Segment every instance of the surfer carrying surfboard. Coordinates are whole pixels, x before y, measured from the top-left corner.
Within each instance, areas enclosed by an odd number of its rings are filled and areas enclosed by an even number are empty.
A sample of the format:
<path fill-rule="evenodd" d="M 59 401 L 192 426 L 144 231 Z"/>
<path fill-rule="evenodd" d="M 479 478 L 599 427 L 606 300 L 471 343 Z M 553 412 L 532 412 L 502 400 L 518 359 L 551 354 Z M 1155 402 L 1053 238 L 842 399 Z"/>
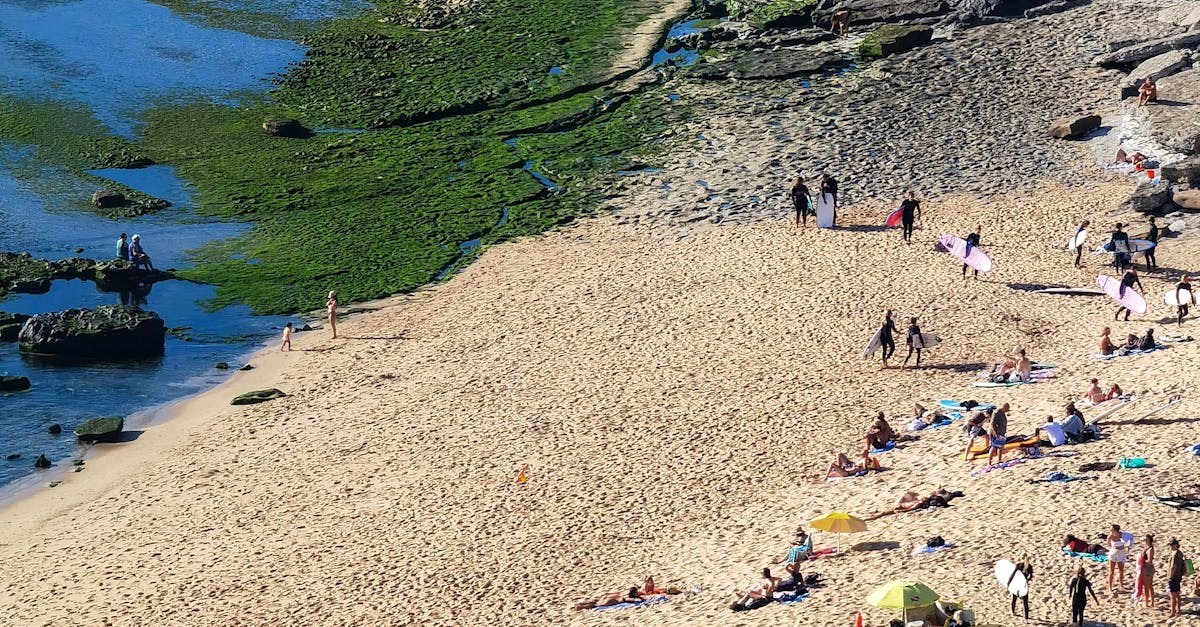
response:
<path fill-rule="evenodd" d="M 966 245 L 963 258 L 965 259 L 969 257 L 973 248 L 980 246 L 980 240 L 981 226 L 977 226 L 975 230 L 964 239 Z M 966 262 L 962 267 L 962 274 L 965 280 L 967 270 L 969 266 Z M 973 271 L 975 279 L 978 279 L 979 272 L 977 269 Z"/>
<path fill-rule="evenodd" d="M 838 205 L 838 182 L 827 173 L 823 173 L 820 182 L 820 192 L 822 196 L 829 194 L 832 199 L 832 221 L 831 226 L 836 225 L 836 213 Z"/>
<path fill-rule="evenodd" d="M 1181 326 L 1184 318 L 1189 312 L 1189 305 L 1194 299 L 1188 275 L 1183 275 L 1175 288 L 1175 299 L 1178 304 L 1178 313 L 1177 326 Z"/>
<path fill-rule="evenodd" d="M 914 192 L 908 191 L 904 200 L 900 206 L 901 213 L 902 235 L 903 241 L 910 243 L 915 221 L 921 214 L 919 201 L 916 198 Z"/>
<path fill-rule="evenodd" d="M 1160 236 L 1160 230 L 1155 221 L 1155 217 L 1151 216 L 1149 219 L 1149 230 L 1146 239 L 1154 244 L 1143 252 L 1146 264 L 1147 272 L 1157 268 L 1155 253 Z"/>
<path fill-rule="evenodd" d="M 888 367 L 888 360 L 895 352 L 895 347 L 894 334 L 898 331 L 895 324 L 892 310 L 888 309 L 885 313 L 885 320 L 879 331 L 879 336 L 883 354 L 882 360 L 884 369 Z"/>
<path fill-rule="evenodd" d="M 1124 225 L 1121 223 L 1117 223 L 1114 230 L 1111 234 L 1110 239 L 1109 246 L 1112 250 L 1114 255 L 1114 265 L 1119 273 L 1131 264 L 1131 254 L 1128 252 L 1129 248 L 1129 238 L 1127 233 L 1123 229 Z"/>
<path fill-rule="evenodd" d="M 807 217 L 814 212 L 812 208 L 812 202 L 809 190 L 801 177 L 796 177 L 789 194 L 793 203 L 796 214 L 795 221 L 795 226 L 807 225 Z"/>
<path fill-rule="evenodd" d="M 901 371 L 906 367 L 915 350 L 916 354 L 916 362 L 915 367 L 919 368 L 921 355 L 922 344 L 921 331 L 917 323 L 917 318 L 912 316 L 907 332 L 907 342 L 908 352 L 901 367 Z"/>
<path fill-rule="evenodd" d="M 1118 294 L 1118 298 L 1123 298 L 1127 289 L 1131 289 L 1135 284 L 1139 290 L 1144 291 L 1144 289 L 1137 274 L 1136 269 L 1129 267 L 1125 272 L 1122 278 Z M 1125 313 L 1124 321 L 1128 321 L 1131 310 L 1123 304 L 1119 306 L 1114 315 L 1115 322 L 1118 318 L 1123 310 Z"/>
<path fill-rule="evenodd" d="M 1089 221 L 1084 219 L 1078 227 L 1075 237 L 1071 240 L 1073 241 L 1076 254 L 1074 266 L 1077 268 L 1081 266 L 1081 258 L 1084 247 L 1084 243 L 1086 236 L 1086 230 L 1089 225 Z"/>

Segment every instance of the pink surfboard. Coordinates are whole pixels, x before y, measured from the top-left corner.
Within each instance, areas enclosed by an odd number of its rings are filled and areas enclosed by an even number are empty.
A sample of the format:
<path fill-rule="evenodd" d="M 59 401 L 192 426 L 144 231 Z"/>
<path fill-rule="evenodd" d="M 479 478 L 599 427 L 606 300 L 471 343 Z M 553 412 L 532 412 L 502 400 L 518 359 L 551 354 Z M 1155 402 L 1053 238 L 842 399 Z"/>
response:
<path fill-rule="evenodd" d="M 1125 289 L 1122 296 L 1120 290 L 1121 281 L 1116 278 L 1105 275 L 1099 275 L 1096 280 L 1098 287 L 1104 291 L 1109 297 L 1131 311 L 1140 315 L 1145 313 L 1147 308 L 1147 303 L 1143 296 L 1131 287 Z"/>
<path fill-rule="evenodd" d="M 954 257 L 974 270 L 986 273 L 992 269 L 992 262 L 979 247 L 972 247 L 969 255 L 966 254 L 966 241 L 953 235 L 943 234 L 938 242 Z"/>
<path fill-rule="evenodd" d="M 885 222 L 885 225 L 889 227 L 895 227 L 900 225 L 902 220 L 902 208 L 898 208 L 887 215 Z"/>

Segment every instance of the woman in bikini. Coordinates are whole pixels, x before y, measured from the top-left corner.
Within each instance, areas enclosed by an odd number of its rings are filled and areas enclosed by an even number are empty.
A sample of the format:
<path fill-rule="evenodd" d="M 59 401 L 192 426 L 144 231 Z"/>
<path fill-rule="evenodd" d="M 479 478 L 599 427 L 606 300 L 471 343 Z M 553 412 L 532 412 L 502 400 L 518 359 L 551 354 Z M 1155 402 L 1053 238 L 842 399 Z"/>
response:
<path fill-rule="evenodd" d="M 870 448 L 864 448 L 859 461 L 854 463 L 845 453 L 838 453 L 836 461 L 831 464 L 827 472 L 826 479 L 850 477 L 864 472 L 868 472 L 874 469 L 875 464 L 870 455 Z"/>
<path fill-rule="evenodd" d="M 337 337 L 336 326 L 336 319 L 338 303 L 337 296 L 335 291 L 330 291 L 328 295 L 326 306 L 327 306 L 327 319 L 332 331 L 332 336 L 335 340 Z"/>
<path fill-rule="evenodd" d="M 1143 599 L 1145 608 L 1153 608 L 1156 600 L 1153 586 L 1154 564 L 1154 535 L 1147 535 L 1144 540 L 1145 546 L 1138 556 L 1137 561 L 1137 577 L 1135 593 L 1135 599 Z"/>
<path fill-rule="evenodd" d="M 1108 574 L 1107 578 L 1109 590 L 1114 593 L 1124 588 L 1124 570 L 1128 547 L 1119 525 L 1113 524 L 1107 539 L 1108 551 Z M 1117 582 L 1114 588 L 1114 577 Z"/>

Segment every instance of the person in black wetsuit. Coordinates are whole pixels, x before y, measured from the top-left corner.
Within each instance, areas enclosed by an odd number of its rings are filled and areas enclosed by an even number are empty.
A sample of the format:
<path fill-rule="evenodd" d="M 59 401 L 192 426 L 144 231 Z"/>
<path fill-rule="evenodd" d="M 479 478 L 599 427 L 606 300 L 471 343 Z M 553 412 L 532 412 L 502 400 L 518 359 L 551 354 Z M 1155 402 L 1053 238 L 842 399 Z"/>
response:
<path fill-rule="evenodd" d="M 1135 285 L 1144 292 L 1144 288 L 1142 285 L 1135 269 L 1131 267 L 1125 271 L 1121 281 L 1121 285 L 1119 291 L 1119 297 L 1123 297 L 1126 290 L 1131 288 Z M 1114 321 L 1118 319 L 1123 310 L 1125 313 L 1124 321 L 1128 321 L 1131 311 L 1123 305 L 1119 307 L 1114 315 Z"/>
<path fill-rule="evenodd" d="M 1016 564 L 1016 568 L 1011 578 L 1015 577 L 1016 573 L 1020 573 L 1026 578 L 1027 591 L 1026 595 L 1022 596 L 1011 594 L 1010 605 L 1010 612 L 1013 616 L 1017 616 L 1017 605 L 1019 600 L 1023 603 L 1024 617 L 1027 621 L 1029 617 L 1028 584 L 1031 580 L 1033 572 L 1031 561 L 1026 555 L 1022 560 Z"/>
<path fill-rule="evenodd" d="M 1155 245 L 1146 250 L 1144 254 L 1147 272 L 1157 268 L 1155 254 L 1160 235 L 1160 230 L 1155 221 L 1155 217 L 1149 217 L 1149 231 L 1146 239 Z"/>
<path fill-rule="evenodd" d="M 915 350 L 916 356 L 916 362 L 915 367 L 920 367 L 921 350 L 923 346 L 921 335 L 921 331 L 917 323 L 917 318 L 912 316 L 907 332 L 907 340 L 908 352 L 901 367 L 902 371 L 906 367 Z"/>
<path fill-rule="evenodd" d="M 809 191 L 802 178 L 797 176 L 790 190 L 790 195 L 796 213 L 795 218 L 795 222 L 796 226 L 800 226 L 802 222 L 806 226 L 808 216 L 814 213 L 811 199 Z"/>
<path fill-rule="evenodd" d="M 1081 256 L 1084 249 L 1084 245 L 1082 241 L 1077 244 L 1075 248 L 1075 267 L 1077 268 L 1081 266 Z M 1083 220 L 1077 229 L 1077 235 L 1086 229 L 1090 224 L 1088 220 Z"/>
<path fill-rule="evenodd" d="M 822 195 L 827 193 L 831 195 L 833 200 L 833 222 L 836 227 L 838 200 L 838 182 L 827 173 L 823 173 L 820 183 L 820 192 Z"/>
<path fill-rule="evenodd" d="M 1083 627 L 1083 615 L 1087 602 L 1087 594 L 1091 594 L 1093 601 L 1099 602 L 1086 576 L 1084 566 L 1079 566 L 1075 573 L 1075 577 L 1070 581 L 1069 588 L 1071 599 L 1071 623 L 1077 624 L 1079 627 Z"/>
<path fill-rule="evenodd" d="M 980 238 L 981 226 L 977 226 L 976 230 L 965 238 L 966 245 L 964 251 L 964 256 L 969 256 L 973 247 L 978 247 L 980 244 Z M 965 262 L 962 267 L 962 274 L 965 279 L 968 266 Z M 978 279 L 979 270 L 974 270 L 974 277 Z"/>
<path fill-rule="evenodd" d="M 895 352 L 895 347 L 894 334 L 897 330 L 894 322 L 893 311 L 889 309 L 885 313 L 885 320 L 879 331 L 882 350 L 882 359 L 884 368 L 888 368 L 888 360 Z"/>
<path fill-rule="evenodd" d="M 1122 223 L 1117 223 L 1115 228 L 1111 235 L 1109 244 L 1114 255 L 1113 264 L 1118 272 L 1121 272 L 1130 265 L 1131 254 L 1127 252 L 1129 243 L 1129 238 L 1126 232 L 1122 230 L 1124 226 Z M 1122 245 L 1117 243 L 1122 241 Z"/>
<path fill-rule="evenodd" d="M 915 221 L 921 215 L 920 204 L 916 199 L 914 192 L 909 191 L 906 196 L 900 207 L 901 211 L 902 233 L 903 241 L 910 243 Z"/>
<path fill-rule="evenodd" d="M 1183 303 L 1185 299 L 1190 303 L 1194 301 L 1194 296 L 1191 289 L 1189 278 L 1187 275 L 1183 275 L 1175 288 L 1176 298 L 1179 303 L 1178 308 L 1178 315 L 1177 326 L 1181 326 L 1184 318 L 1189 312 L 1189 305 Z M 1182 292 L 1187 292 L 1188 296 L 1184 297 Z"/>

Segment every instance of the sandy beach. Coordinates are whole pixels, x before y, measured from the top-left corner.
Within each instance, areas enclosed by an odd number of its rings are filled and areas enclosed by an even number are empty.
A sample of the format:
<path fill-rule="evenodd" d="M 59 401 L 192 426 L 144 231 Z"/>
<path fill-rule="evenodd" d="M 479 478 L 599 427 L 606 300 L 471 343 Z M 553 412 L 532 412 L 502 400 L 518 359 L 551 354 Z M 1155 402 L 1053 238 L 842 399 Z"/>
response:
<path fill-rule="evenodd" d="M 1163 240 L 1156 271 L 1141 275 L 1150 311 L 1116 323 L 1108 298 L 1036 294 L 1031 286 L 1093 287 L 1098 273 L 1112 274 L 1107 255 L 1086 254 L 1079 270 L 1063 247 L 1081 219 L 1092 220 L 1094 245 L 1119 221 L 1136 237 L 1146 232 L 1146 217 L 1116 209 L 1133 188 L 1133 178 L 1096 167 L 1088 143 L 1055 144 L 1073 183 L 1030 175 L 1017 192 L 943 190 L 925 201 L 913 244 L 879 224 L 895 205 L 892 190 L 876 199 L 859 190 L 833 230 L 798 229 L 778 202 L 737 224 L 679 227 L 678 220 L 630 220 L 663 212 L 679 198 L 626 189 L 616 215 L 584 220 L 550 233 L 492 247 L 446 284 L 378 302 L 339 325 L 336 340 L 323 328 L 296 334 L 289 354 L 270 346 L 249 361 L 257 368 L 174 408 L 174 419 L 147 427 L 135 443 L 97 446 L 82 471 L 0 510 L 0 622 L 15 625 L 726 625 L 851 625 L 860 610 L 867 625 L 884 625 L 899 612 L 868 606 L 865 595 L 893 578 L 912 577 L 974 610 L 981 624 L 1019 625 L 991 568 L 998 559 L 1033 559 L 1030 611 L 1035 625 L 1067 624 L 1069 576 L 1083 563 L 1100 597 L 1087 614 L 1105 625 L 1200 625 L 1195 616 L 1166 620 L 1166 578 L 1158 576 L 1159 607 L 1145 611 L 1131 603 L 1129 589 L 1109 594 L 1101 565 L 1061 555 L 1061 538 L 1070 533 L 1093 539 L 1111 525 L 1160 539 L 1159 572 L 1165 571 L 1166 539 L 1179 537 L 1186 556 L 1200 556 L 1200 514 L 1153 503 L 1146 497 L 1200 492 L 1189 447 L 1200 442 L 1196 399 L 1200 342 L 1184 342 L 1150 354 L 1102 361 L 1094 357 L 1101 333 L 1195 333 L 1195 318 L 1178 328 L 1161 295 L 1200 264 L 1200 220 L 1191 214 L 1181 235 Z M 1135 393 L 1138 399 L 1100 421 L 1103 440 L 1060 448 L 1075 455 L 1035 459 L 973 477 L 985 460 L 963 461 L 960 425 L 924 431 L 880 457 L 882 473 L 832 483 L 824 477 L 835 452 L 857 452 L 869 422 L 880 410 L 902 431 L 915 404 L 955 398 L 1010 405 L 1009 434 L 1028 433 L 1085 392 L 1092 376 Z M 803 601 L 734 615 L 727 605 L 788 547 L 796 527 L 833 510 L 864 517 L 893 506 L 908 489 L 928 493 L 940 485 L 965 493 L 947 508 L 888 516 L 841 540 L 842 554 L 804 565 L 826 582 Z M 884 368 L 859 356 L 887 308 L 943 338 L 916 369 Z M 980 389 L 972 382 L 1015 347 L 1057 367 L 1057 378 L 1012 388 Z M 646 576 L 686 592 L 653 607 L 575 612 L 574 603 L 637 584 Z M 684 146 L 662 179 L 696 178 L 697 164 L 769 153 L 771 137 L 722 138 L 720 156 Z M 959 264 L 933 245 L 943 232 L 963 236 L 978 226 L 996 269 L 976 279 L 962 276 Z M 721 185 L 747 193 L 770 165 L 764 158 L 752 173 L 722 169 Z M 236 394 L 274 386 L 289 396 L 251 407 L 229 406 Z M 1144 457 L 1146 468 L 1080 472 L 1081 464 Z M 932 555 L 911 555 L 931 536 L 942 536 L 955 547 Z M 1029 483 L 1054 471 L 1095 478 L 1069 483 Z M 1022 141 L 1044 141 L 1042 119 Z M 818 532 L 816 547 L 833 547 L 839 539 Z M 1184 401 L 1139 421 L 1179 393 Z"/>

